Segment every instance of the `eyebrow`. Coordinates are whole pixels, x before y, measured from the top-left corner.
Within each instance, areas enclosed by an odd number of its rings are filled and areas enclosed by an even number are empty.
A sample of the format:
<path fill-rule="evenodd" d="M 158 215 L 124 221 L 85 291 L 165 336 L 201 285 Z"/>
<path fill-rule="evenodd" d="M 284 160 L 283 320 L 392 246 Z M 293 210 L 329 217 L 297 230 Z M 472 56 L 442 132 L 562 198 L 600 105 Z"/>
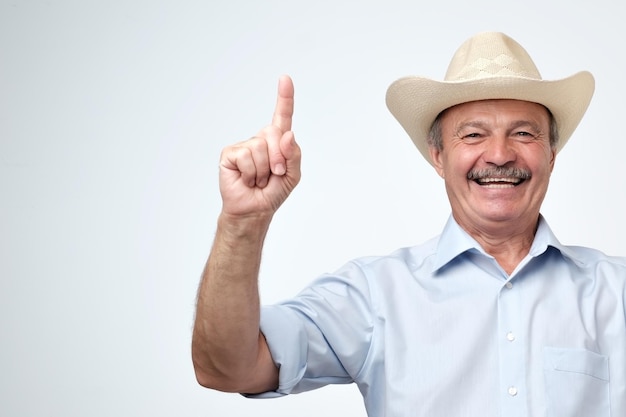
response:
<path fill-rule="evenodd" d="M 485 125 L 489 124 L 481 121 L 468 121 L 470 122 L 465 122 L 458 126 L 456 130 L 459 131 L 465 128 L 470 127 L 481 128 L 485 128 Z"/>
<path fill-rule="evenodd" d="M 536 132 L 541 132 L 542 130 L 539 124 L 535 122 L 528 120 L 521 119 L 511 122 L 508 126 L 508 130 L 513 130 L 522 127 L 528 126 Z M 479 128 L 489 130 L 489 123 L 479 120 L 474 120 L 465 122 L 457 127 L 456 132 L 458 132 L 466 128 Z"/>
<path fill-rule="evenodd" d="M 535 122 L 528 120 L 519 120 L 510 124 L 510 129 L 512 130 L 521 127 L 527 126 L 531 128 L 536 132 L 542 132 L 542 130 L 539 124 Z"/>

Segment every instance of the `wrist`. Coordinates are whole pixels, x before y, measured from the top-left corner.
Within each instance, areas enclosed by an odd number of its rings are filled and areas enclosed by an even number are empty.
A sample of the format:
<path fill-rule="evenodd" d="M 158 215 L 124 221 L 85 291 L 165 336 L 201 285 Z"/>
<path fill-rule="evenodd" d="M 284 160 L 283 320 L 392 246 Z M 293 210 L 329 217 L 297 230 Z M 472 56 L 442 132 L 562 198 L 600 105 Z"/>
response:
<path fill-rule="evenodd" d="M 218 216 L 218 231 L 226 237 L 239 241 L 243 239 L 255 241 L 264 239 L 270 224 L 273 216 L 271 214 L 259 213 L 244 215 L 233 215 L 223 212 Z"/>

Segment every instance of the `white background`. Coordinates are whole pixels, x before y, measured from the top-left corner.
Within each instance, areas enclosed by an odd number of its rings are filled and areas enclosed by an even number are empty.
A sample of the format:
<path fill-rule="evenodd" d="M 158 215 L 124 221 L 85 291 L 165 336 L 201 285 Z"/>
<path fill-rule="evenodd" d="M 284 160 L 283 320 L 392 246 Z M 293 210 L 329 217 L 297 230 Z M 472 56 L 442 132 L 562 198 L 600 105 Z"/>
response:
<path fill-rule="evenodd" d="M 409 74 L 441 79 L 457 46 L 480 30 L 503 30 L 525 46 L 546 79 L 561 78 L 587 68 L 597 77 L 596 93 L 587 115 L 559 157 L 543 212 L 563 243 L 596 247 L 612 255 L 626 255 L 624 163 L 625 27 L 623 7 L 612 1 L 576 2 L 434 1 L 242 0 L 202 1 L 38 1 L 0 0 L 0 416 L 365 416 L 356 386 L 333 387 L 276 400 L 251 400 L 198 387 L 189 356 L 196 287 L 211 244 L 220 205 L 216 168 L 222 146 L 248 138 L 271 119 L 278 77 L 285 72 L 293 77 L 297 91 L 294 130 L 303 150 L 303 181 L 278 213 L 268 238 L 261 275 L 262 300 L 268 303 L 291 296 L 321 272 L 331 271 L 355 256 L 387 253 L 399 247 L 419 243 L 440 232 L 449 212 L 442 183 L 386 109 L 383 96 L 391 81 Z"/>

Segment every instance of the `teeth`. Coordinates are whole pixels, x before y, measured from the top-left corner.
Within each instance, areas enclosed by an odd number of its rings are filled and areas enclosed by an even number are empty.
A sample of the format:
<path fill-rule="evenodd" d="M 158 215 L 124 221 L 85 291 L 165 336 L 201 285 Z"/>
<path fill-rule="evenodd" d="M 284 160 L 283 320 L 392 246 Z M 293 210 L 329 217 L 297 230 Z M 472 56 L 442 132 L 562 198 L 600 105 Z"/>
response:
<path fill-rule="evenodd" d="M 481 184 L 482 187 L 487 188 L 499 189 L 508 188 L 512 188 L 516 186 L 516 184 L 510 183 L 489 183 L 485 184 Z"/>
<path fill-rule="evenodd" d="M 481 178 L 476 181 L 481 185 L 485 185 L 491 188 L 505 188 L 512 187 L 515 185 L 519 184 L 522 180 L 518 178 L 505 178 Z"/>
<path fill-rule="evenodd" d="M 521 180 L 518 178 L 482 178 L 477 181 L 485 183 L 499 182 L 514 183 L 516 183 L 515 184 L 520 182 Z"/>

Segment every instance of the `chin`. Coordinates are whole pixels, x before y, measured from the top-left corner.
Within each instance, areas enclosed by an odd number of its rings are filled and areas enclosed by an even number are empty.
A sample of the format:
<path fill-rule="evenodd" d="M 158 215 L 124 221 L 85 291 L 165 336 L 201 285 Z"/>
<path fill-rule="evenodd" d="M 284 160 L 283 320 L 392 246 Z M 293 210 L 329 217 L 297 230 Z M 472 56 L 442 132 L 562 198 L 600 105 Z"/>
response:
<path fill-rule="evenodd" d="M 521 212 L 517 211 L 492 211 L 485 213 L 481 216 L 484 220 L 491 222 L 498 222 L 503 223 L 510 222 L 514 222 L 517 224 L 524 221 L 530 211 L 526 211 Z"/>

